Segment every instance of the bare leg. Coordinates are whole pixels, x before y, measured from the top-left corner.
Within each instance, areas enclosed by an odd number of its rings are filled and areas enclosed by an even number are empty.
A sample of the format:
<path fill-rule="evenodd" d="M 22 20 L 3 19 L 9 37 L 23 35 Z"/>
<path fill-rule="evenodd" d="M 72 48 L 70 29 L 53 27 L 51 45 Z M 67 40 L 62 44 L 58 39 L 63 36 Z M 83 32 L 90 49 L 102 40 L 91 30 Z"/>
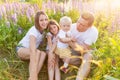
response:
<path fill-rule="evenodd" d="M 48 67 L 48 74 L 49 80 L 54 80 L 54 68 L 49 69 Z"/>
<path fill-rule="evenodd" d="M 39 75 L 39 73 L 43 65 L 46 55 L 46 53 L 42 51 L 37 51 L 39 57 L 38 58 L 38 65 L 37 70 Z"/>
<path fill-rule="evenodd" d="M 66 60 L 63 62 L 69 64 L 70 60 L 70 58 L 65 58 L 64 60 Z"/>
<path fill-rule="evenodd" d="M 49 80 L 54 80 L 55 68 L 54 56 L 56 56 L 52 53 L 48 53 L 48 74 Z"/>
<path fill-rule="evenodd" d="M 55 69 L 55 80 L 61 80 L 60 72 L 59 65 L 59 61 L 58 63 L 59 60 L 57 56 L 56 60 Z"/>
<path fill-rule="evenodd" d="M 37 80 L 38 79 L 37 74 L 37 65 L 36 58 L 36 54 L 30 54 L 30 49 L 26 48 L 21 48 L 16 52 L 18 53 L 18 57 L 20 57 L 20 59 L 25 60 L 30 60 L 29 67 L 29 80 Z"/>
<path fill-rule="evenodd" d="M 88 53 L 87 53 L 83 55 L 83 60 L 81 66 L 78 71 L 78 73 L 76 79 L 77 80 L 83 80 L 86 76 L 87 78 L 87 76 L 90 71 L 90 64 L 92 64 L 88 61 L 92 60 L 92 54 Z"/>
<path fill-rule="evenodd" d="M 18 56 L 23 60 L 29 60 L 30 58 L 29 69 L 29 76 L 30 74 L 29 80 L 38 80 L 38 75 L 37 71 L 39 71 L 37 69 L 40 55 L 40 51 L 38 49 L 36 53 L 37 54 L 30 54 L 30 50 L 27 48 L 20 48 L 18 51 Z"/>
<path fill-rule="evenodd" d="M 34 56 L 33 55 L 30 55 L 29 72 L 30 74 L 29 80 L 38 80 L 38 74 L 37 74 L 37 64 L 39 64 L 37 62 L 36 54 L 34 54 Z M 34 58 L 33 58 L 34 57 Z"/>
<path fill-rule="evenodd" d="M 41 70 L 43 63 L 45 59 L 46 54 L 44 54 L 46 53 L 37 49 L 36 54 L 31 54 L 30 57 L 30 61 L 31 59 L 30 64 L 30 69 L 29 67 L 30 71 L 29 69 L 30 73 L 30 80 L 38 80 L 38 75 L 40 70 Z M 36 59 L 33 59 L 33 55 L 34 57 Z M 36 76 L 35 77 L 35 78 L 32 77 Z M 31 60 L 32 59 L 34 60 Z"/>
<path fill-rule="evenodd" d="M 27 48 L 21 48 L 16 52 L 18 53 L 18 57 L 23 60 L 29 60 L 30 58 L 30 50 Z"/>

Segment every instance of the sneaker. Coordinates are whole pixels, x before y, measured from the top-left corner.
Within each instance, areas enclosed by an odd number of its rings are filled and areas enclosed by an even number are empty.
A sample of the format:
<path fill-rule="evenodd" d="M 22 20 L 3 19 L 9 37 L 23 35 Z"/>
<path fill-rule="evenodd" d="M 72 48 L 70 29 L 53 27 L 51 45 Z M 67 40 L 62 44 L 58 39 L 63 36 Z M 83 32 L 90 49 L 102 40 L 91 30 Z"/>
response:
<path fill-rule="evenodd" d="M 63 66 L 61 66 L 60 69 L 62 71 L 65 73 L 69 72 L 68 71 L 68 68 L 66 68 Z"/>

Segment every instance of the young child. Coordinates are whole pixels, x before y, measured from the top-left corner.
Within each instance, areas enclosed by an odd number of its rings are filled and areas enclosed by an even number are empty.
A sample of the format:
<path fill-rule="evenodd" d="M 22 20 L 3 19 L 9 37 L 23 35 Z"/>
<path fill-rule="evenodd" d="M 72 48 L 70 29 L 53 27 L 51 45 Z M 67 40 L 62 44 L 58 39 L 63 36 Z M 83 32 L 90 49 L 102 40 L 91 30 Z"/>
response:
<path fill-rule="evenodd" d="M 60 55 L 58 56 L 64 60 L 64 62 L 63 66 L 60 67 L 60 71 L 61 70 L 65 73 L 67 73 L 68 69 L 68 65 L 70 60 L 71 54 L 72 53 L 69 47 L 68 42 L 70 41 L 74 41 L 75 39 L 71 37 L 70 26 L 71 28 L 72 21 L 70 17 L 65 16 L 61 18 L 60 21 L 60 25 L 61 29 L 59 31 L 58 36 L 57 34 L 58 39 L 57 46 L 55 50 L 55 53 L 58 55 Z"/>
<path fill-rule="evenodd" d="M 59 58 L 58 60 L 58 55 L 55 54 L 54 51 L 56 47 L 57 41 L 57 35 L 59 31 L 60 27 L 58 23 L 54 20 L 50 20 L 48 23 L 48 27 L 47 25 L 49 32 L 47 34 L 47 46 L 48 60 L 48 72 L 49 80 L 61 80 L 59 66 L 58 62 Z"/>

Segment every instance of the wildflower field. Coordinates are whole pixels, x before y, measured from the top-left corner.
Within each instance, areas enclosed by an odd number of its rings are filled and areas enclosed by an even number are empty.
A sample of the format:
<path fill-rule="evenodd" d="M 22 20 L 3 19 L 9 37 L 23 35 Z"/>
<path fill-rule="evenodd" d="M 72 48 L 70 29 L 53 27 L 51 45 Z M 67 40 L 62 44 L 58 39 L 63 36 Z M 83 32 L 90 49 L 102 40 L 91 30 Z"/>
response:
<path fill-rule="evenodd" d="M 91 71 L 86 80 L 120 80 L 120 4 L 119 6 L 120 1 L 118 0 L 1 0 L 0 3 L 0 80 L 27 80 L 28 76 L 29 76 L 28 71 L 28 62 L 21 61 L 17 56 L 16 51 L 15 53 L 15 48 L 18 43 L 28 30 L 30 27 L 34 25 L 34 16 L 36 12 L 40 10 L 44 10 L 48 15 L 50 19 L 54 19 L 59 22 L 60 17 L 64 16 L 65 15 L 70 16 L 74 24 L 74 22 L 76 22 L 82 12 L 86 11 L 90 11 L 94 14 L 95 18 L 94 26 L 96 26 L 99 32 L 99 37 L 96 43 L 91 46 L 95 51 L 94 51 L 93 55 L 93 59 L 91 67 Z M 75 80 L 75 76 L 77 72 L 78 67 L 72 66 L 71 67 L 70 71 L 67 75 L 62 73 L 62 80 Z M 48 80 L 46 67 L 47 65 L 47 61 L 45 61 L 44 65 L 41 72 L 40 71 L 39 78 L 41 80 Z M 44 49 L 46 48 L 41 48 Z"/>

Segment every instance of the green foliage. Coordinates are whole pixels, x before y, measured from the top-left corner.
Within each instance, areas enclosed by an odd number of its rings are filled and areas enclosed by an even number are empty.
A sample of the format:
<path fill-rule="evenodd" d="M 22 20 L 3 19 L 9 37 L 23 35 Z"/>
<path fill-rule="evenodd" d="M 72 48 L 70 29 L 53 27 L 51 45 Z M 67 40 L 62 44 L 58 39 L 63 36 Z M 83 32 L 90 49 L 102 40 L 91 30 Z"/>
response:
<path fill-rule="evenodd" d="M 96 49 L 95 54 L 94 52 L 94 56 L 95 60 L 101 60 L 101 68 L 92 66 L 93 71 L 91 73 L 92 76 L 90 77 L 94 80 L 94 79 L 99 80 L 107 79 L 109 77 L 103 77 L 107 75 L 108 75 L 108 76 L 113 78 L 120 79 L 120 75 L 119 74 L 120 68 L 118 68 L 118 64 L 120 67 L 119 59 L 120 61 L 120 59 L 119 55 L 120 57 L 119 51 L 120 53 L 120 41 L 118 32 L 113 32 L 111 28 L 110 30 L 111 22 L 112 18 L 110 17 L 111 18 L 107 18 L 102 14 L 103 15 L 99 14 L 96 18 L 95 23 L 95 27 L 96 25 L 99 31 L 99 37 L 96 44 L 94 45 L 93 45 Z M 95 73 L 97 74 L 94 74 Z"/>
<path fill-rule="evenodd" d="M 75 23 L 79 17 L 80 15 L 79 11 L 75 9 L 73 9 L 65 13 L 65 15 L 71 17 L 73 23 Z"/>
<path fill-rule="evenodd" d="M 63 15 L 60 11 L 58 11 L 56 13 L 52 10 L 48 10 L 46 11 L 47 13 L 49 18 L 52 19 L 56 20 L 58 23 L 60 19 Z"/>
<path fill-rule="evenodd" d="M 31 21 L 30 23 L 26 15 L 19 15 L 18 18 L 17 25 L 18 25 L 22 28 L 26 30 L 27 30 L 33 25 L 34 21 L 33 17 L 32 19 L 32 23 Z"/>
<path fill-rule="evenodd" d="M 32 4 L 37 4 L 40 10 L 42 7 L 43 0 L 28 0 L 26 1 Z"/>
<path fill-rule="evenodd" d="M 0 60 L 0 67 L 1 65 L 0 70 L 0 80 L 12 80 L 10 79 L 14 80 L 21 79 L 22 80 L 26 80 L 28 76 L 27 73 L 28 75 L 28 69 L 27 71 L 28 66 L 27 68 L 28 64 L 29 63 L 22 62 L 21 60 L 17 60 L 16 58 L 16 61 L 14 57 L 14 60 L 4 58 Z"/>
<path fill-rule="evenodd" d="M 73 23 L 75 23 L 79 17 L 80 15 L 79 11 L 74 9 L 72 10 L 71 10 L 67 12 L 63 13 L 59 11 L 55 12 L 52 10 L 47 10 L 47 13 L 50 19 L 55 19 L 58 23 L 59 21 L 62 16 L 69 16 L 72 20 Z"/>
<path fill-rule="evenodd" d="M 14 25 L 11 23 L 11 26 L 9 27 L 5 25 L 1 25 L 0 28 L 0 34 L 3 34 L 1 35 L 0 36 L 0 47 L 1 51 L 4 51 L 6 53 L 11 53 L 13 49 L 14 49 L 17 44 L 17 43 L 21 37 L 21 34 L 18 34 L 18 26 Z"/>

